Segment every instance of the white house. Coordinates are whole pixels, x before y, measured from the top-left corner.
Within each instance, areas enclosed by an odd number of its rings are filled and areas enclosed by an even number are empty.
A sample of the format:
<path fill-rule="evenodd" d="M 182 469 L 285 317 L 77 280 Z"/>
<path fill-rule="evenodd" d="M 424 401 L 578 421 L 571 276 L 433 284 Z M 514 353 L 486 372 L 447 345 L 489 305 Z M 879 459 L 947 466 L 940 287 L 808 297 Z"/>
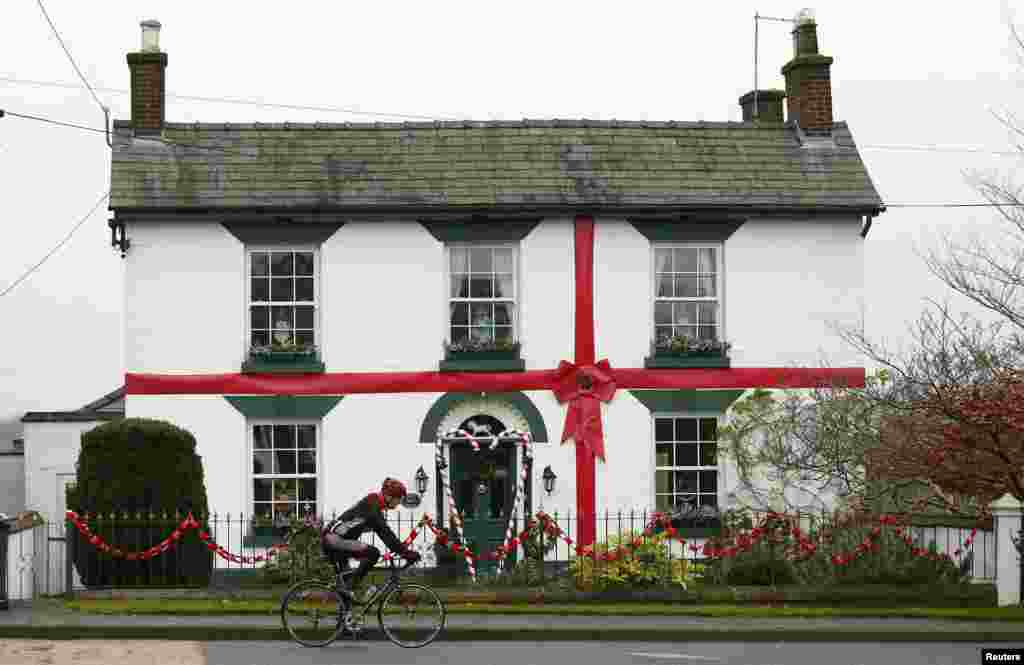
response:
<path fill-rule="evenodd" d="M 111 198 L 113 240 L 125 259 L 125 416 L 166 419 L 194 433 L 204 462 L 210 508 L 218 513 L 267 515 L 342 510 L 389 475 L 413 483 L 420 466 L 430 479 L 419 511 L 445 516 L 449 507 L 439 491 L 435 444 L 446 431 L 469 424 L 529 432 L 537 445 L 526 488 L 527 509 L 565 512 L 668 508 L 687 498 L 717 506 L 735 480 L 714 453 L 717 421 L 743 390 L 779 381 L 781 367 L 818 367 L 824 355 L 833 369 L 818 373 L 863 381 L 862 360 L 830 333 L 829 321 L 858 321 L 863 303 L 864 241 L 871 219 L 884 209 L 845 123 L 832 121 L 829 71 L 833 59 L 818 54 L 815 23 L 804 20 L 794 31 L 795 57 L 784 68 L 788 90 L 743 95 L 743 122 L 554 121 L 327 124 L 169 123 L 164 118 L 165 53 L 158 51 L 158 24 L 144 23 L 143 51 L 131 54 L 132 119 L 115 122 Z M 606 459 L 589 472 L 573 441 L 560 445 L 567 412 L 551 388 L 560 360 L 588 367 L 607 358 L 617 390 L 600 408 Z M 519 452 L 502 444 L 486 465 L 466 444 L 444 442 L 457 505 L 468 519 L 508 516 Z M 733 343 L 727 357 L 668 359 L 652 352 L 652 339 L 665 333 Z M 315 352 L 290 363 L 252 351 L 277 334 L 293 345 L 315 345 Z M 443 341 L 518 341 L 519 348 L 463 357 L 444 351 Z M 540 475 L 547 466 L 558 476 L 553 493 L 544 493 Z M 593 321 L 593 354 L 580 340 Z"/>
<path fill-rule="evenodd" d="M 25 506 L 38 512 L 48 523 L 35 538 L 32 567 L 35 575 L 36 589 L 42 593 L 57 593 L 62 591 L 65 578 L 65 548 L 62 542 L 48 540 L 63 534 L 64 514 L 66 509 L 65 488 L 74 483 L 82 433 L 104 423 L 124 417 L 124 388 L 119 388 L 77 409 L 62 411 L 28 411 L 21 419 L 24 435 L 23 491 Z M 78 584 L 76 571 L 73 584 Z"/>

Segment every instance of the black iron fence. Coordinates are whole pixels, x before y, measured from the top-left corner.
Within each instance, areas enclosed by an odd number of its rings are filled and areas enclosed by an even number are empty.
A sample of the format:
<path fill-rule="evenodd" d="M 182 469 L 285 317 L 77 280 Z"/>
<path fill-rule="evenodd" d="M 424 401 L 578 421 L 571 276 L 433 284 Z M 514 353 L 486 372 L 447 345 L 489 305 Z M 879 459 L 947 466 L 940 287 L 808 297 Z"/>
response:
<path fill-rule="evenodd" d="M 231 561 L 216 555 L 199 539 L 197 529 L 186 532 L 179 545 L 147 561 L 124 561 L 101 551 L 69 523 L 51 524 L 42 529 L 47 541 L 65 541 L 63 589 L 174 586 L 204 586 L 262 573 L 266 580 L 268 560 L 278 582 L 292 583 L 327 563 L 321 558 L 317 528 L 303 528 L 302 523 L 272 522 L 244 515 L 213 515 L 200 520 L 211 541 L 243 559 Z M 154 517 L 138 515 L 91 517 L 89 527 L 108 544 L 125 552 L 142 551 L 160 542 L 180 525 L 183 516 Z M 553 512 L 548 515 L 562 533 L 557 536 L 541 531 L 531 545 L 529 558 L 521 547 L 505 565 L 506 569 L 532 557 L 542 562 L 541 573 L 563 574 L 576 556 L 575 545 L 565 541 L 566 536 L 576 543 L 579 514 Z M 693 525 L 677 518 L 673 523 L 681 539 L 666 539 L 658 558 L 670 572 L 673 562 L 685 559 L 694 564 L 704 559 L 703 544 L 721 533 L 721 523 Z M 593 518 L 596 543 L 614 546 L 638 536 L 643 544 L 651 541 L 644 532 L 654 521 L 654 512 L 636 511 L 608 511 Z M 437 545 L 436 536 L 423 525 L 410 545 L 423 554 L 419 569 L 446 569 L 454 578 L 469 574 L 465 558 Z M 953 555 L 970 534 L 970 527 L 911 527 L 910 533 L 923 548 L 933 541 L 939 552 Z M 995 575 L 994 533 L 980 530 L 975 538 L 969 576 L 990 581 Z M 420 523 L 423 514 L 403 511 L 387 515 L 388 523 L 403 542 Z M 507 519 L 475 520 L 471 533 L 505 534 Z M 805 532 L 815 531 L 823 524 L 824 516 L 802 514 L 792 516 Z M 487 554 L 495 544 L 457 541 L 470 546 L 478 554 Z M 367 534 L 361 539 L 386 553 L 387 547 L 373 534 Z M 479 559 L 475 566 L 487 574 L 494 574 L 495 565 Z M 52 593 L 52 562 L 45 566 L 48 579 L 44 586 Z M 290 544 L 288 551 L 268 557 L 275 545 Z M 515 535 L 526 526 L 520 518 L 512 524 Z M 756 524 L 765 513 L 751 513 L 751 524 Z M 337 516 L 331 513 L 313 521 L 323 523 Z M 599 560 L 592 565 L 598 569 L 607 564 Z"/>
<path fill-rule="evenodd" d="M 0 610 L 9 610 L 8 583 L 8 541 L 10 529 L 7 520 L 0 520 Z"/>

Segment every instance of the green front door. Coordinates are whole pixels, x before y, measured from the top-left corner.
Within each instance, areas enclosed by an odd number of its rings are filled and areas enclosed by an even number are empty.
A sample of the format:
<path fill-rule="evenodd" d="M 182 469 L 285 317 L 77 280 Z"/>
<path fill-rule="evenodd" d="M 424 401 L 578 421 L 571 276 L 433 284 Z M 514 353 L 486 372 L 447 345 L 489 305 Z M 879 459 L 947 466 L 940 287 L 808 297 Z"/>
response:
<path fill-rule="evenodd" d="M 451 485 L 457 507 L 463 517 L 464 539 L 477 554 L 491 552 L 504 543 L 509 514 L 513 505 L 516 451 L 512 446 L 500 446 L 492 451 L 484 448 L 478 452 L 473 451 L 469 445 L 453 444 L 451 448 Z M 478 575 L 494 574 L 497 568 L 497 561 L 478 559 L 476 565 Z"/>

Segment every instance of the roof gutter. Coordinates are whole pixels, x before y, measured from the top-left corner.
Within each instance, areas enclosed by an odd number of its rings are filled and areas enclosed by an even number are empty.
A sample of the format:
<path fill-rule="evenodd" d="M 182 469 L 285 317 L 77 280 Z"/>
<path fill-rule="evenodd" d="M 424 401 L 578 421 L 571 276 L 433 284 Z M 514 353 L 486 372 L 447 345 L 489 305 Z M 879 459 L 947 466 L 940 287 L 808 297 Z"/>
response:
<path fill-rule="evenodd" d="M 176 217 L 180 219 L 229 221 L 237 217 L 251 222 L 255 216 L 270 222 L 283 215 L 298 223 L 312 223 L 353 219 L 371 220 L 377 217 L 393 220 L 417 221 L 421 219 L 472 219 L 480 221 L 516 218 L 530 218 L 585 214 L 585 215 L 661 219 L 680 216 L 693 217 L 707 216 L 717 218 L 727 215 L 776 217 L 859 216 L 876 216 L 886 209 L 872 202 L 858 205 L 842 206 L 728 205 L 712 206 L 663 205 L 657 206 L 634 206 L 587 204 L 546 205 L 496 204 L 458 207 L 454 206 L 413 206 L 360 205 L 341 207 L 288 206 L 250 206 L 228 207 L 191 206 L 111 206 L 118 220 Z"/>

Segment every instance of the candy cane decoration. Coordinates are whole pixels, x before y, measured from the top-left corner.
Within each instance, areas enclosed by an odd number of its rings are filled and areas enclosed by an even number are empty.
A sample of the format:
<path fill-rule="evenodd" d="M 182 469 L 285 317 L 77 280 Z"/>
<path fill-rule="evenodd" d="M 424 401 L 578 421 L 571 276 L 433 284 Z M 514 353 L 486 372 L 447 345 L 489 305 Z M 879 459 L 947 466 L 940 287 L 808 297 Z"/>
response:
<path fill-rule="evenodd" d="M 447 469 L 447 463 L 441 464 L 441 479 L 444 492 L 448 499 L 449 509 L 449 515 L 455 519 L 448 520 L 452 529 L 454 538 L 458 538 L 460 531 L 464 531 L 463 526 L 462 517 L 456 507 L 453 495 L 448 478 Z M 471 553 L 468 547 L 465 547 L 465 557 L 471 578 L 475 581 L 476 577 L 475 567 L 472 560 Z M 443 450 L 442 439 L 438 438 L 437 445 L 438 456 L 443 462 Z M 479 446 L 471 436 L 469 436 L 470 443 L 474 446 L 474 450 L 479 451 Z"/>
<path fill-rule="evenodd" d="M 504 572 L 507 556 L 513 551 L 516 543 L 513 543 L 513 524 L 516 517 L 522 507 L 525 494 L 525 486 L 527 471 L 527 460 L 532 458 L 532 444 L 529 432 L 523 433 L 514 430 L 508 430 L 502 432 L 492 445 L 492 448 L 500 438 L 516 436 L 520 438 L 518 443 L 522 448 L 523 455 L 516 487 L 512 510 L 509 515 L 506 531 L 505 546 L 505 555 L 499 561 L 499 572 Z"/>

